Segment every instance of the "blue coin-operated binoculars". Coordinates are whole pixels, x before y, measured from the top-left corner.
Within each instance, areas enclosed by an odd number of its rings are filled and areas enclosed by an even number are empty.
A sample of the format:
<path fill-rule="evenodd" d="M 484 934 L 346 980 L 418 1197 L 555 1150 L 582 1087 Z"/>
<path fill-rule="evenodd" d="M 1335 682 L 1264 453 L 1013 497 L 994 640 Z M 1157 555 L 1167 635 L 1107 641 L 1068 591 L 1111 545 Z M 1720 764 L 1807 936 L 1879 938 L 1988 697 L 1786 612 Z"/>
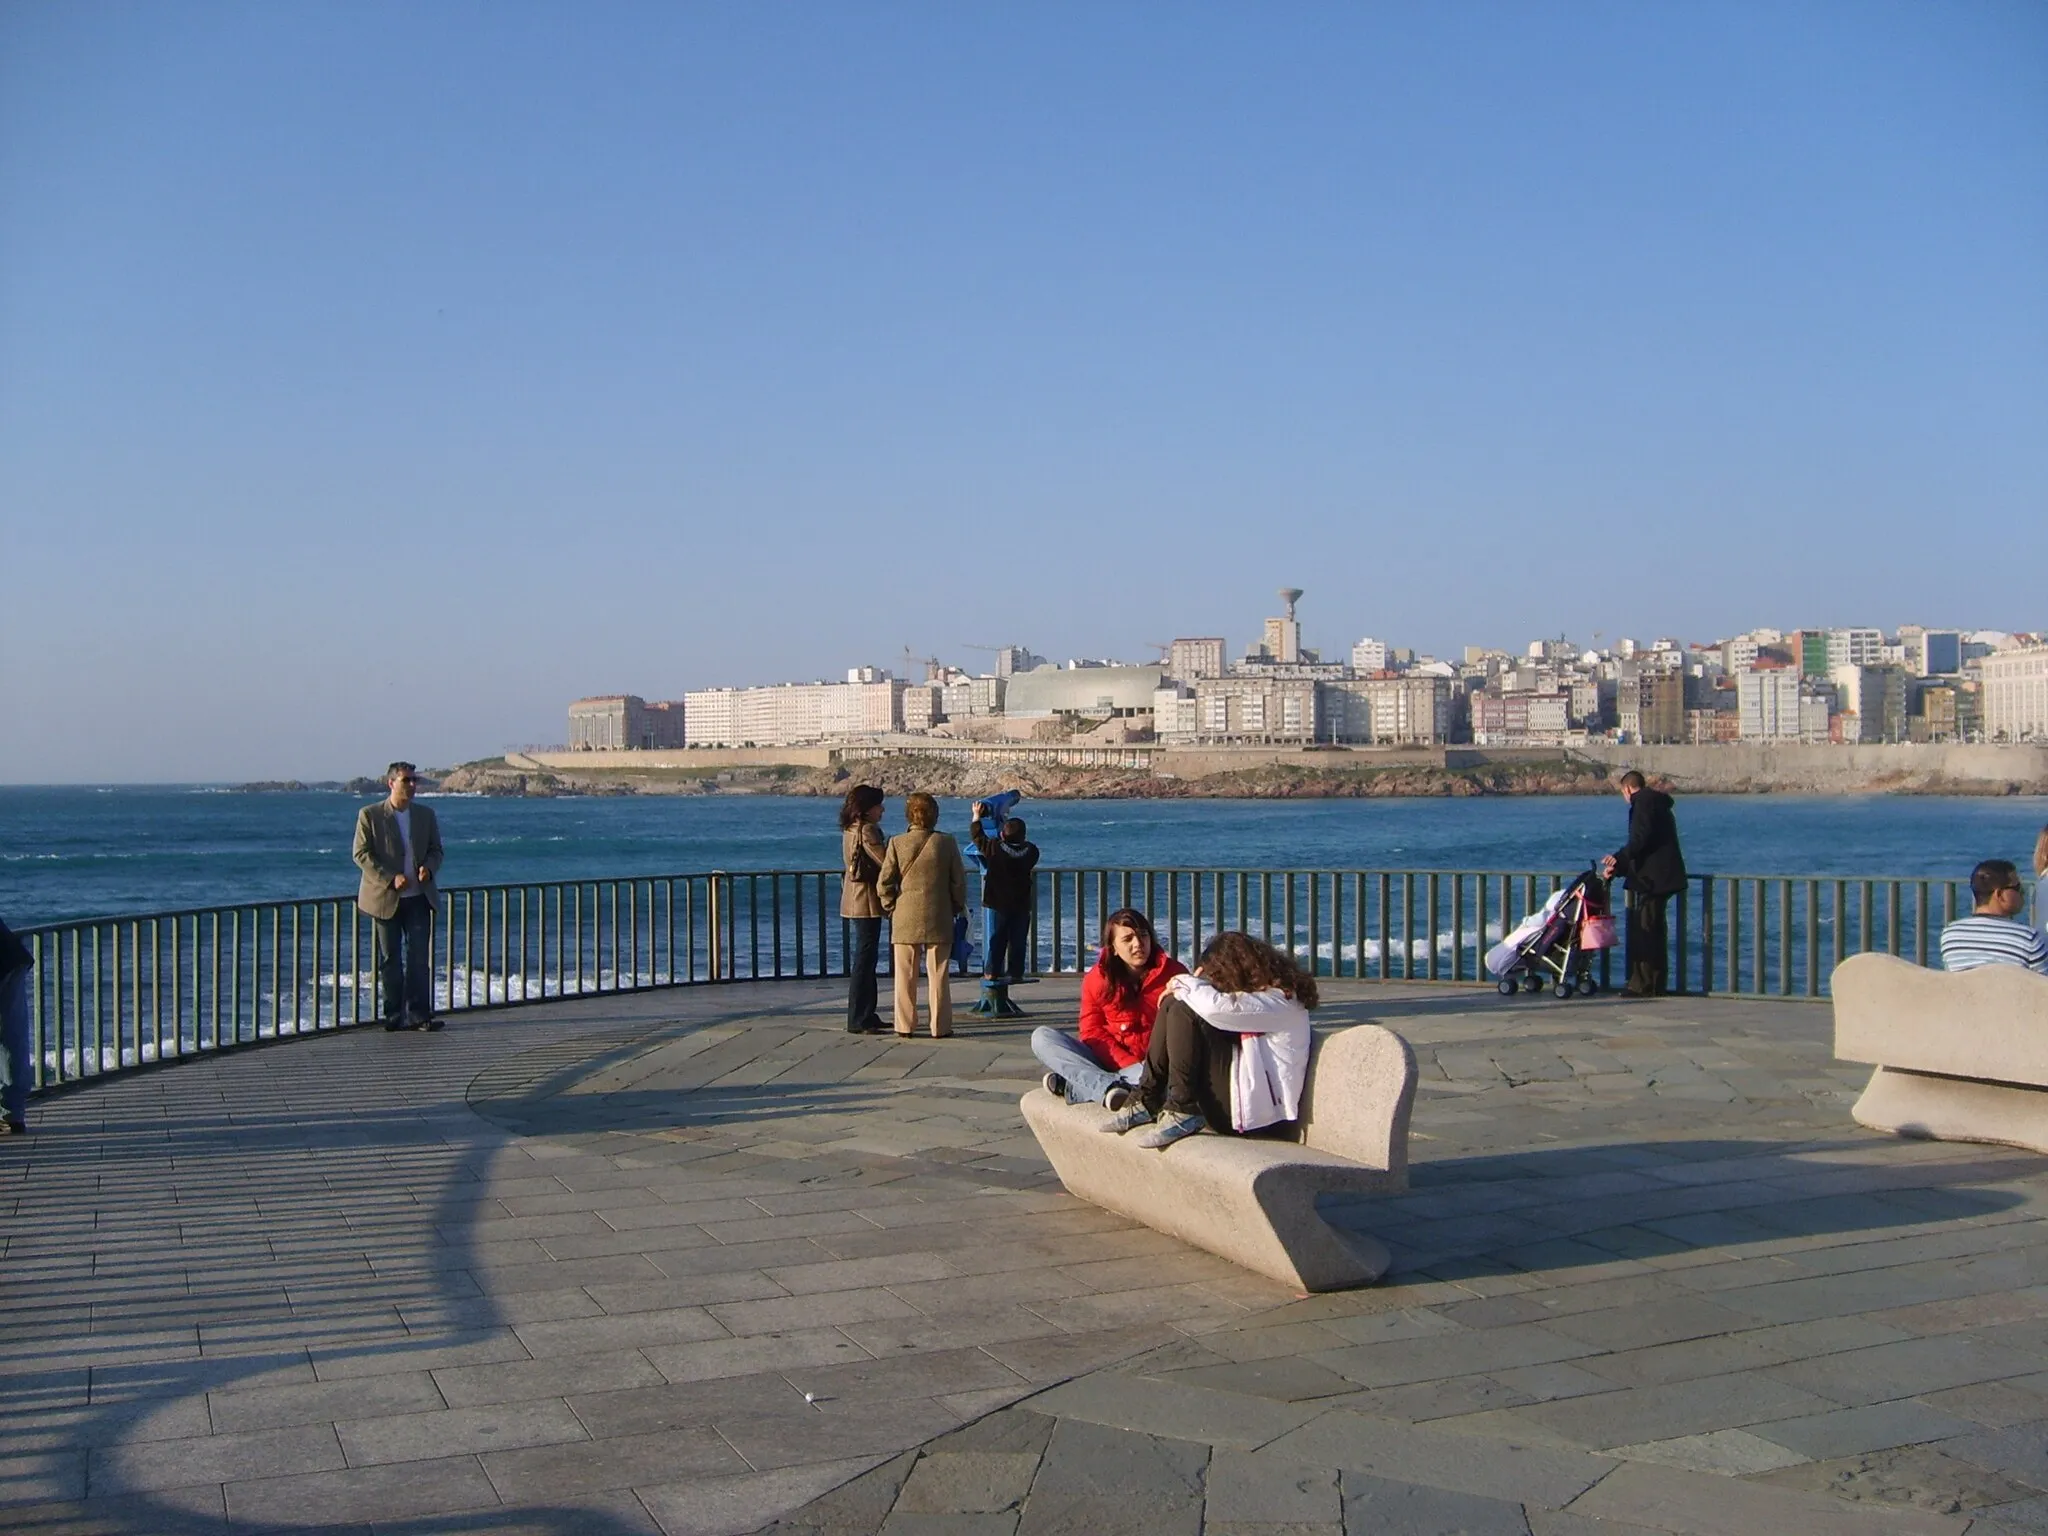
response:
<path fill-rule="evenodd" d="M 1003 822 L 1009 818 L 1023 797 L 1021 790 L 1011 789 L 981 800 L 986 812 L 980 824 L 984 834 L 991 838 L 1000 838 Z"/>

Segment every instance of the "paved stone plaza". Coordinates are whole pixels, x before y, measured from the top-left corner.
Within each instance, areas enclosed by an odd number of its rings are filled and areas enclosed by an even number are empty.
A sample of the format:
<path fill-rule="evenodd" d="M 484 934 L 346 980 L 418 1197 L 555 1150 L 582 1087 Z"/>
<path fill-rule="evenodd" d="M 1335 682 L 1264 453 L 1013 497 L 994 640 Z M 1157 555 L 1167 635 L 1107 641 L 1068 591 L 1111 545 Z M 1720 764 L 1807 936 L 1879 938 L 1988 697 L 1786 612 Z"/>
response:
<path fill-rule="evenodd" d="M 1846 1111 L 1865 1072 L 1831 1062 L 1827 1009 L 1804 1003 L 1509 999 L 1472 988 L 1333 984 L 1321 1021 L 1383 1020 L 1416 1046 L 1413 1192 L 1342 1213 L 1390 1244 L 1397 1270 L 1376 1289 L 1305 1298 L 1063 1195 L 1022 1126 L 1015 1099 L 1038 1075 L 1023 1047 L 1029 1024 L 1071 1014 L 1074 986 L 1056 981 L 1021 991 L 1032 1021 L 965 1020 L 950 1042 L 846 1037 L 835 985 L 709 988 L 462 1015 L 439 1037 L 354 1031 L 155 1070 L 47 1099 L 31 1141 L 0 1145 L 0 1529 L 38 1533 L 301 1529 L 429 1533 L 1143 1533 L 1147 1536 L 1623 1536 L 1643 1532 L 2048 1532 L 2048 1161 L 1999 1149 L 1896 1141 L 1856 1129 Z"/>

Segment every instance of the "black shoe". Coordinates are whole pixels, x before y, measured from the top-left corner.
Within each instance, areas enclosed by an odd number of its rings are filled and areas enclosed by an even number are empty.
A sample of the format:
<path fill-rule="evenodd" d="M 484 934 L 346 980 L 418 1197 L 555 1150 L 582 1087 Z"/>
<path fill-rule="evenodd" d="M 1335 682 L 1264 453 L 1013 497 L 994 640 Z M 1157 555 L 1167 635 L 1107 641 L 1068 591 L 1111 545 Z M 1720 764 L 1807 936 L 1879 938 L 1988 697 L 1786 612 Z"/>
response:
<path fill-rule="evenodd" d="M 888 1033 L 890 1029 L 888 1025 L 877 1019 L 869 1021 L 860 1025 L 848 1025 L 846 1032 L 857 1035 L 872 1035 Z"/>
<path fill-rule="evenodd" d="M 408 1027 L 403 1020 L 388 1020 L 383 1023 L 383 1029 L 387 1032 L 396 1032 L 401 1031 Z"/>
<path fill-rule="evenodd" d="M 16 1136 L 28 1134 L 28 1127 L 25 1119 L 13 1118 L 0 1120 L 0 1136 Z"/>
<path fill-rule="evenodd" d="M 440 1032 L 444 1027 L 445 1021 L 437 1016 L 428 1018 L 422 1026 L 427 1032 Z"/>

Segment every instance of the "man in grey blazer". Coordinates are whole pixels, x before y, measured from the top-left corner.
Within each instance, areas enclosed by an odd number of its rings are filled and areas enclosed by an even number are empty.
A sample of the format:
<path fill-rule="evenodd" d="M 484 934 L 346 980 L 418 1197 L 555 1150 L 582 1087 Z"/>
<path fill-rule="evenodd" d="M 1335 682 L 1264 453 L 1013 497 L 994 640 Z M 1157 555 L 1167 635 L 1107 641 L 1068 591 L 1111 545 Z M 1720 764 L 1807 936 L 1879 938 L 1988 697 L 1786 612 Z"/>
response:
<path fill-rule="evenodd" d="M 419 1029 L 440 1031 L 443 1022 L 434 1015 L 432 977 L 432 932 L 438 896 L 434 881 L 443 859 L 442 843 L 433 810 L 415 801 L 416 769 L 410 762 L 393 762 L 387 770 L 388 798 L 359 811 L 353 841 L 353 859 L 362 872 L 356 905 L 373 920 L 376 942 L 380 1016 L 386 1030 Z"/>

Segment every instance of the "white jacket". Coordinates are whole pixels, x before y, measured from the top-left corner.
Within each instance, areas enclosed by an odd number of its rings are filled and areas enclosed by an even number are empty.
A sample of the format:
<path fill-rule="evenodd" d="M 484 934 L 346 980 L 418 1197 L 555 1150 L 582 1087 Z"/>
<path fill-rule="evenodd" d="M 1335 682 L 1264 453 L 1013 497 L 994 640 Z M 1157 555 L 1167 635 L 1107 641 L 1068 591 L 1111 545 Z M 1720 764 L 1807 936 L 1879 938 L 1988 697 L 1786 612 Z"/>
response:
<path fill-rule="evenodd" d="M 1250 993 L 1224 993 L 1205 980 L 1190 974 L 1174 977 L 1167 985 L 1167 994 L 1181 998 L 1211 1026 L 1240 1036 L 1232 1074 L 1231 1113 L 1234 1131 L 1243 1132 L 1298 1118 L 1312 1044 L 1308 1010 L 1277 987 Z"/>

